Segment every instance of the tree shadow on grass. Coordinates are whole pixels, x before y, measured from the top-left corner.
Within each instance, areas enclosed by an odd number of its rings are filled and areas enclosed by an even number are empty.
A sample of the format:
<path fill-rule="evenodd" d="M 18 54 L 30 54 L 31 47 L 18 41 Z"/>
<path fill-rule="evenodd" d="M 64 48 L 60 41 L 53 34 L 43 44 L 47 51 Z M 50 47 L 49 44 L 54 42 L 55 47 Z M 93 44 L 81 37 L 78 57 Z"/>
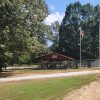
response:
<path fill-rule="evenodd" d="M 11 76 L 13 76 L 13 72 L 11 71 L 4 71 L 0 72 L 0 78 L 5 78 Z"/>

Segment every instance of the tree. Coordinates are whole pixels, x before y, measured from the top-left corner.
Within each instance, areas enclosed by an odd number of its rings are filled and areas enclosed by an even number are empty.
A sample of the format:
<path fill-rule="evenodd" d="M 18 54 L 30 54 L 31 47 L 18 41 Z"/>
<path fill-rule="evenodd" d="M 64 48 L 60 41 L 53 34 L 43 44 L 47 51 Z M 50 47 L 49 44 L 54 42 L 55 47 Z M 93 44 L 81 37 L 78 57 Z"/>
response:
<path fill-rule="evenodd" d="M 56 21 L 50 25 L 47 25 L 47 33 L 46 40 L 51 42 L 53 44 L 48 48 L 53 52 L 54 52 L 58 45 L 59 33 L 59 27 L 60 25 L 58 21 Z"/>
<path fill-rule="evenodd" d="M 54 21 L 56 22 L 52 23 L 51 28 L 52 26 L 52 35 L 53 33 L 52 38 L 53 36 L 52 40 L 53 44 L 50 46 L 52 47 L 50 47 L 53 52 L 55 51 L 58 45 L 59 39 L 59 27 L 60 25 L 58 21 Z"/>
<path fill-rule="evenodd" d="M 2 60 L 0 63 L 0 67 L 2 71 L 2 67 L 4 67 L 7 62 L 9 64 L 14 63 L 12 64 L 17 63 L 17 64 L 23 62 L 23 61 L 26 62 L 31 59 L 31 55 L 35 57 L 37 55 L 41 52 L 44 51 L 45 47 L 45 38 L 44 40 L 45 32 L 45 26 L 43 23 L 44 18 L 47 16 L 48 12 L 47 5 L 46 5 L 44 0 L 4 0 L 0 1 L 0 59 Z M 10 58 L 9 62 L 8 59 L 8 58 Z"/>
<path fill-rule="evenodd" d="M 83 29 L 85 34 L 84 38 L 82 38 L 82 57 L 83 57 L 82 59 L 98 58 L 98 45 L 99 47 L 98 42 L 99 44 L 98 39 L 99 41 L 98 36 L 99 34 L 98 29 L 98 25 L 97 16 L 99 15 L 100 7 L 99 5 L 95 6 L 95 7 L 89 4 L 82 5 L 78 2 L 73 3 L 72 5 L 72 3 L 67 6 L 65 14 L 65 17 L 64 17 L 60 27 L 59 34 L 59 41 L 57 49 L 56 53 L 57 52 L 59 52 L 74 58 L 77 59 L 79 59 L 79 37 L 80 39 L 79 32 L 79 27 L 82 27 L 82 31 Z"/>
<path fill-rule="evenodd" d="M 79 52 L 79 45 L 78 47 L 79 41 L 79 33 L 78 29 L 80 21 L 80 11 L 79 9 L 81 8 L 81 4 L 78 2 L 74 3 L 76 4 L 69 4 L 69 5 L 66 9 L 65 16 L 62 21 L 59 32 L 59 45 L 57 49 L 58 49 L 57 51 L 66 55 L 69 56 L 77 58 L 79 57 L 79 54 L 75 52 Z"/>

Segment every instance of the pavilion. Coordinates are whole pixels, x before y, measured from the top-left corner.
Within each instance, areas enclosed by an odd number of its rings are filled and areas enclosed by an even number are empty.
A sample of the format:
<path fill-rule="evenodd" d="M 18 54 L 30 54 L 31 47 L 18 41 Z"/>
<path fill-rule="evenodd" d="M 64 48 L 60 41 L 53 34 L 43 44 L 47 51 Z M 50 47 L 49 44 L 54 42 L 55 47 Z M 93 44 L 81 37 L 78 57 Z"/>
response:
<path fill-rule="evenodd" d="M 63 60 L 64 61 L 74 61 L 75 59 L 61 54 L 57 53 L 51 53 L 49 54 L 43 55 L 38 57 L 38 59 L 41 64 L 41 66 L 39 66 L 40 68 L 45 69 L 50 69 L 48 68 L 56 69 L 59 65 L 59 68 L 62 68 L 62 66 L 64 67 L 68 67 L 68 64 L 66 66 L 62 65 Z M 69 65 L 70 67 L 71 65 L 72 64 Z"/>

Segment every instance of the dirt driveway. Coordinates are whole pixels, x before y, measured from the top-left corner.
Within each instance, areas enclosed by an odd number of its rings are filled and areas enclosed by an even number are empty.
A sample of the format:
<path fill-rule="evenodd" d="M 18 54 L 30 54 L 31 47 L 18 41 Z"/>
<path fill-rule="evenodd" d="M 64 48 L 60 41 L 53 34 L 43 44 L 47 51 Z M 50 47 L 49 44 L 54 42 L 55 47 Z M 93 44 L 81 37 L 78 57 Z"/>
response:
<path fill-rule="evenodd" d="M 81 88 L 72 92 L 67 96 L 65 96 L 63 100 L 100 100 L 100 78 L 98 81 L 92 82 L 88 85 L 84 86 Z"/>
<path fill-rule="evenodd" d="M 62 73 L 48 74 L 42 75 L 44 74 L 40 75 L 42 74 L 34 75 L 35 74 L 31 75 L 23 76 L 12 77 L 4 78 L 0 78 L 0 82 L 5 82 L 12 81 L 16 81 L 27 80 L 40 79 L 54 78 L 64 77 L 75 76 L 84 75 L 95 74 L 99 74 L 100 72 L 100 70 L 97 70 L 93 71 L 84 71 L 72 72 Z"/>

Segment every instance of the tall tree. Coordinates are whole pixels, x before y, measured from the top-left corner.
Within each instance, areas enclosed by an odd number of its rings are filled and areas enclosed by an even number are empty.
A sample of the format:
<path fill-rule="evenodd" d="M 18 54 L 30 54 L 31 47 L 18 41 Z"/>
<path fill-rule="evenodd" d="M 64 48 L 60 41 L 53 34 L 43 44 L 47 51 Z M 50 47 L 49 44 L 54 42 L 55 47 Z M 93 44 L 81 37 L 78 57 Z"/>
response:
<path fill-rule="evenodd" d="M 54 52 L 58 45 L 59 37 L 59 27 L 60 25 L 58 21 L 56 21 L 50 25 L 47 25 L 47 30 L 45 31 L 49 34 L 46 34 L 46 37 L 45 37 L 48 43 L 49 40 L 50 45 L 48 49 L 52 52 Z"/>
<path fill-rule="evenodd" d="M 57 52 L 59 52 L 75 58 L 78 59 L 79 59 L 79 42 L 80 38 L 79 33 L 79 27 L 82 27 L 83 31 L 84 29 L 85 35 L 83 39 L 82 37 L 82 54 L 83 59 L 87 59 L 89 58 L 93 59 L 98 58 L 98 39 L 99 41 L 98 36 L 99 35 L 98 28 L 99 24 L 98 26 L 97 16 L 100 14 L 99 10 L 100 12 L 100 7 L 99 5 L 95 6 L 95 7 L 89 4 L 82 5 L 78 2 L 76 2 L 74 3 L 72 5 L 72 3 L 67 6 L 65 14 L 65 17 L 64 17 L 60 27 L 59 36 L 59 45 L 57 49 Z"/>
<path fill-rule="evenodd" d="M 52 34 L 52 40 L 53 44 L 50 46 L 52 47 L 50 47 L 53 52 L 55 51 L 58 45 L 59 39 L 59 29 L 60 25 L 58 21 L 54 21 L 56 22 L 52 23 L 51 28 L 52 32 L 51 30 Z"/>
<path fill-rule="evenodd" d="M 45 26 L 43 23 L 44 18 L 47 16 L 48 12 L 47 5 L 46 5 L 44 0 L 3 0 L 1 1 L 0 2 L 0 57 L 1 61 L 0 64 L 0 68 L 2 71 L 2 67 L 6 65 L 5 64 L 15 63 L 19 63 L 24 61 L 28 61 L 30 59 L 31 55 L 35 56 L 45 49 L 45 38 L 44 40 L 45 32 Z M 10 58 L 9 60 L 7 59 Z"/>

